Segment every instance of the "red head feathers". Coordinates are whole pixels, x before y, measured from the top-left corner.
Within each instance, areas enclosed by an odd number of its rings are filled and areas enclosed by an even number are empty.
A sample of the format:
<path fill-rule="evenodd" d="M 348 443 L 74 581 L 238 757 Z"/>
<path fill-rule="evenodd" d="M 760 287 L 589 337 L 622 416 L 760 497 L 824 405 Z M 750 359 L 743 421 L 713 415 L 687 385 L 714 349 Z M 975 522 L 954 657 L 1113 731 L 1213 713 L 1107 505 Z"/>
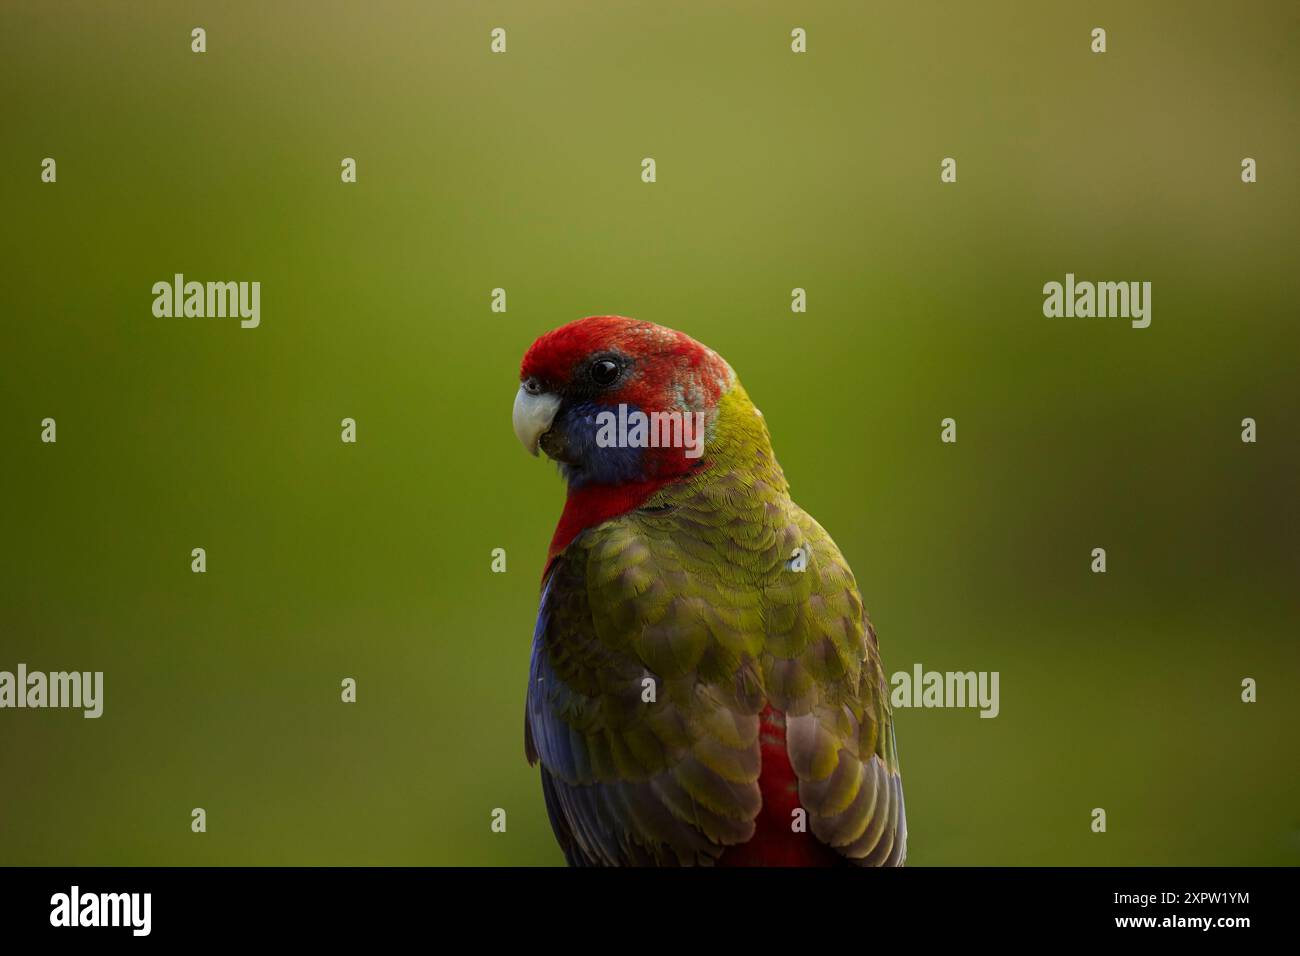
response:
<path fill-rule="evenodd" d="M 620 316 L 596 316 L 577 320 L 541 336 L 528 350 L 521 365 L 521 384 L 514 408 L 514 430 L 525 447 L 535 455 L 539 448 L 558 462 L 569 485 L 569 497 L 551 549 L 552 557 L 584 529 L 637 507 L 666 484 L 709 465 L 703 450 L 715 424 L 719 401 L 735 384 L 734 372 L 718 354 L 681 332 Z M 639 432 L 638 415 L 647 423 Z"/>
<path fill-rule="evenodd" d="M 593 316 L 571 322 L 539 337 L 527 352 L 521 365 L 521 380 L 536 379 L 545 391 L 582 391 L 588 362 L 605 355 L 620 356 L 628 361 L 625 379 L 590 396 L 602 405 L 624 402 L 646 410 L 710 410 L 735 379 L 731 369 L 715 352 L 681 332 L 647 322 L 620 316 Z"/>

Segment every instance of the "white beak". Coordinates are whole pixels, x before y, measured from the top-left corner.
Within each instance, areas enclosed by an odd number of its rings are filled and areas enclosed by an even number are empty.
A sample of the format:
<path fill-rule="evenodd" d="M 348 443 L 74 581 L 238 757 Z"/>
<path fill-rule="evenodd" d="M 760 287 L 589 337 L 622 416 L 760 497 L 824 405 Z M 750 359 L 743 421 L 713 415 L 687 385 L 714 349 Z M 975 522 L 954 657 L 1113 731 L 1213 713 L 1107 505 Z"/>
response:
<path fill-rule="evenodd" d="M 560 397 L 547 393 L 530 393 L 521 385 L 514 401 L 512 420 L 514 431 L 520 442 L 531 455 L 537 456 L 540 437 L 550 428 L 561 401 Z"/>

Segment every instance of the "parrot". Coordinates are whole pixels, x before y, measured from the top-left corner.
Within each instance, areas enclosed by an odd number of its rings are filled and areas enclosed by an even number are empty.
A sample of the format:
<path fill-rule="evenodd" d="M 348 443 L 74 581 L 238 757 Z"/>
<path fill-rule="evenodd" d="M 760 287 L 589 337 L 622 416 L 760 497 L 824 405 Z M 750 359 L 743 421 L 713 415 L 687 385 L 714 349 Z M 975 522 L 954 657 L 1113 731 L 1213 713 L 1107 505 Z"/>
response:
<path fill-rule="evenodd" d="M 541 335 L 524 354 L 511 420 L 525 451 L 554 460 L 567 487 L 564 504 L 545 559 L 525 700 L 524 747 L 529 766 L 538 765 L 549 824 L 569 866 L 903 866 L 907 829 L 892 712 L 877 639 L 849 565 L 827 532 L 792 500 L 763 417 L 724 358 L 684 333 L 620 315 L 581 317 Z"/>

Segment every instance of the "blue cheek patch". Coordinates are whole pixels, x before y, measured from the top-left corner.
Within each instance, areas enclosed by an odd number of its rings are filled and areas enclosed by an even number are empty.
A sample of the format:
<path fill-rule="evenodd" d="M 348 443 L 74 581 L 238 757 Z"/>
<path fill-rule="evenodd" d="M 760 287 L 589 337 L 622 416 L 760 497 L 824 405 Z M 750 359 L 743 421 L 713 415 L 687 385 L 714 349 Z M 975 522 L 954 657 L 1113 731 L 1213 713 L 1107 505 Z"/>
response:
<path fill-rule="evenodd" d="M 576 465 L 560 465 L 561 472 L 572 487 L 579 487 L 588 483 L 615 484 L 644 479 L 644 449 L 635 447 L 601 447 L 597 442 L 598 424 L 597 413 L 611 411 L 610 407 L 588 402 L 571 407 L 561 414 L 559 423 L 565 434 L 569 452 L 579 460 Z M 628 413 L 637 407 L 628 405 Z"/>

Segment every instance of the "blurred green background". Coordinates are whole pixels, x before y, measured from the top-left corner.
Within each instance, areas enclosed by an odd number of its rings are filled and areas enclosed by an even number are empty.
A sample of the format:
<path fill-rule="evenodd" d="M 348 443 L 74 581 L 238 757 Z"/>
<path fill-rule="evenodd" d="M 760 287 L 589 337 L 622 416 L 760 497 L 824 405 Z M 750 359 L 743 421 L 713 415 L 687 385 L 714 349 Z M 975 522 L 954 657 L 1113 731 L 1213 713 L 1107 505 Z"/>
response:
<path fill-rule="evenodd" d="M 7 3 L 1 8 L 3 317 L 0 321 L 0 668 L 104 670 L 105 713 L 0 710 L 0 864 L 560 864 L 535 772 L 523 761 L 522 710 L 541 562 L 564 494 L 554 469 L 523 454 L 508 423 L 520 356 L 537 334 L 584 314 L 622 313 L 683 329 L 725 355 L 765 414 L 796 499 L 830 531 L 852 564 L 880 635 L 886 669 L 999 670 L 1001 716 L 946 709 L 897 713 L 913 864 L 1294 864 L 1299 862 L 1300 408 L 1296 224 L 1300 19 L 1293 3 L 902 4 L 698 2 Z M 1043 318 L 1041 286 L 1069 271 L 1083 279 L 1152 281 L 1153 322 Z M 195 280 L 260 280 L 263 322 L 153 318 L 151 285 L 178 271 Z M 508 54 L 489 53 L 489 30 L 507 28 Z M 358 704 L 339 703 L 342 677 L 358 679 Z M 1089 573 L 1090 550 L 1107 548 L 1109 573 Z M 938 182 L 942 157 L 958 159 L 958 183 Z M 939 443 L 942 417 L 958 420 L 958 444 Z M 1108 29 L 1108 53 L 1089 52 L 1092 27 Z M 190 833 L 190 808 L 207 809 L 208 833 Z M 58 444 L 38 440 L 43 417 L 58 419 Z M 808 289 L 808 314 L 789 312 L 794 286 Z M 809 53 L 790 53 L 792 27 L 807 29 Z M 208 573 L 190 573 L 191 548 L 207 548 Z M 1259 161 L 1258 184 L 1239 181 L 1244 156 Z M 508 314 L 488 310 L 492 288 L 508 290 Z M 1244 416 L 1259 421 L 1258 444 L 1239 441 Z M 494 547 L 508 550 L 508 574 L 489 573 Z M 1259 703 L 1239 702 L 1245 676 L 1259 681 Z M 342 157 L 357 159 L 359 182 L 340 183 Z M 190 53 L 192 27 L 207 29 L 208 53 Z M 1091 808 L 1107 809 L 1109 832 L 1090 832 Z M 39 182 L 43 157 L 58 160 L 57 184 Z M 344 416 L 358 420 L 358 444 L 338 438 Z M 644 156 L 657 159 L 658 183 L 639 181 Z M 494 807 L 508 810 L 507 833 L 490 832 Z"/>

